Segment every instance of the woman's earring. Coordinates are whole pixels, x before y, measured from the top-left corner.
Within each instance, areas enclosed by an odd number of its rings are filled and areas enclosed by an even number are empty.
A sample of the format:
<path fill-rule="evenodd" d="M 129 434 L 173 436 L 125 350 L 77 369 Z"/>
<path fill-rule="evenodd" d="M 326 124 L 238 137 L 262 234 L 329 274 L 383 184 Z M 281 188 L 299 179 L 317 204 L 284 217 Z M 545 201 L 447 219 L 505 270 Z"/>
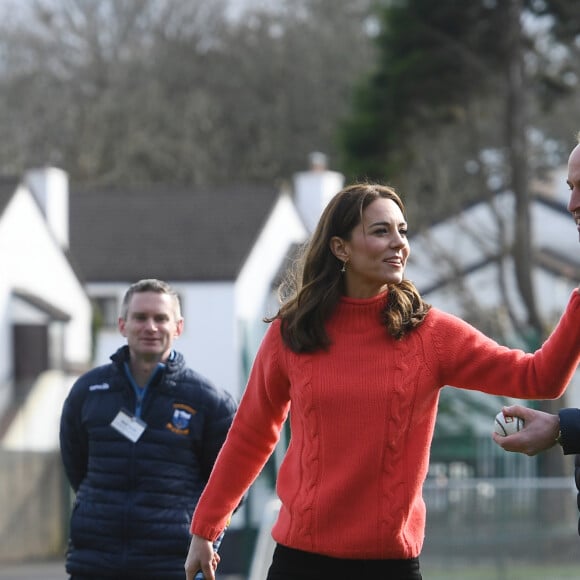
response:
<path fill-rule="evenodd" d="M 342 265 L 341 272 L 341 273 L 345 273 L 346 271 L 346 267 L 347 261 L 344 261 Z"/>

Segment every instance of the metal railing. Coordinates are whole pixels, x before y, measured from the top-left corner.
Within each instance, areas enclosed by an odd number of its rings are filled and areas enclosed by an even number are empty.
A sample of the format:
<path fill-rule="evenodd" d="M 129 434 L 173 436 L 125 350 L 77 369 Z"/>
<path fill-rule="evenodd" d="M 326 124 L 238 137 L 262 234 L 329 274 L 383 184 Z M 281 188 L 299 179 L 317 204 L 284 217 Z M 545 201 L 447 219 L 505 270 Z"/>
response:
<path fill-rule="evenodd" d="M 427 507 L 427 525 L 425 545 L 421 558 L 426 578 L 452 577 L 451 570 L 461 570 L 462 566 L 472 574 L 476 574 L 479 565 L 482 569 L 481 576 L 468 576 L 502 580 L 510 577 L 505 569 L 515 563 L 528 564 L 541 574 L 542 569 L 546 570 L 546 578 L 554 579 L 558 577 L 553 570 L 558 566 L 572 566 L 580 574 L 580 539 L 578 535 L 578 514 L 575 485 L 572 477 L 557 478 L 430 479 L 424 484 L 424 497 Z M 266 503 L 249 574 L 247 580 L 264 580 L 275 544 L 269 533 L 281 506 L 276 498 Z"/>

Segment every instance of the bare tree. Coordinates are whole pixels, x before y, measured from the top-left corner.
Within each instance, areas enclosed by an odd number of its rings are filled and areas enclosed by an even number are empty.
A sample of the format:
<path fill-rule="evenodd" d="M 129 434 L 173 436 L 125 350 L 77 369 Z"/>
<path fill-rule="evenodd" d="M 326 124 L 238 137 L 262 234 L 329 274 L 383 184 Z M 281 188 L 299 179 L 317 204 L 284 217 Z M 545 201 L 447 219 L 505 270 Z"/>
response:
<path fill-rule="evenodd" d="M 308 153 L 317 148 L 335 154 L 334 131 L 338 117 L 347 110 L 350 86 L 369 62 L 371 42 L 364 25 L 372 2 L 364 0 L 336 4 L 325 0 L 284 1 L 271 8 L 253 8 L 234 20 L 228 17 L 227 0 L 35 0 L 25 17 L 2 24 L 0 47 L 2 53 L 0 119 L 7 131 L 0 147 L 0 170 L 23 171 L 27 166 L 46 163 L 62 165 L 77 181 L 115 183 L 159 181 L 197 184 L 239 181 L 274 181 L 304 167 Z"/>

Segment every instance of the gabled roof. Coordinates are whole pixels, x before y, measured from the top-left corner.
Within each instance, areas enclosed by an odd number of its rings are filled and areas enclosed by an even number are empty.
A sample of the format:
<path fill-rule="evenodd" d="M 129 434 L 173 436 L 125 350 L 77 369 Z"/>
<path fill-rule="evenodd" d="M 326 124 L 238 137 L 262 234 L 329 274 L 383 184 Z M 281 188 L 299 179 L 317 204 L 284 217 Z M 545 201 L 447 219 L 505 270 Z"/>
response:
<path fill-rule="evenodd" d="M 71 320 L 71 315 L 50 303 L 43 298 L 26 290 L 15 288 L 12 292 L 14 297 L 21 300 L 36 309 L 48 315 L 53 320 L 63 322 L 67 322 Z"/>
<path fill-rule="evenodd" d="M 18 178 L 6 177 L 0 177 L 0 215 L 2 214 L 8 203 L 14 194 L 19 182 Z"/>
<path fill-rule="evenodd" d="M 495 196 L 491 203 L 481 201 L 470 205 L 462 212 L 435 223 L 427 230 L 412 237 L 410 241 L 412 250 L 407 267 L 407 275 L 417 286 L 423 295 L 427 296 L 447 286 L 459 277 L 470 275 L 487 267 L 490 263 L 500 261 L 506 252 L 500 243 L 501 237 L 495 213 L 504 219 L 504 235 L 509 246 L 513 240 L 513 222 L 514 200 L 511 194 L 503 193 Z M 537 195 L 531 199 L 530 214 L 533 235 L 532 244 L 534 248 L 533 259 L 535 265 L 555 275 L 575 279 L 580 271 L 577 246 L 577 237 L 565 202 Z"/>
<path fill-rule="evenodd" d="M 70 197 L 70 251 L 86 282 L 100 282 L 133 281 L 146 277 L 155 277 L 171 281 L 217 281 L 234 280 L 266 220 L 279 193 L 274 187 L 256 186 L 233 186 L 228 188 L 190 189 L 179 187 L 148 186 L 141 188 L 72 190 Z"/>

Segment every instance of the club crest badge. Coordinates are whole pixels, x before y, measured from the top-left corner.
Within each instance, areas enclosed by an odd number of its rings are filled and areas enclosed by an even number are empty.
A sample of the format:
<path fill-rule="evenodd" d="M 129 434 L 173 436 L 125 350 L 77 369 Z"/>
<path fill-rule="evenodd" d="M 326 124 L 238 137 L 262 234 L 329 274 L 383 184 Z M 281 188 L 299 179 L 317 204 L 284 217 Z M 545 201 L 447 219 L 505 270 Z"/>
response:
<path fill-rule="evenodd" d="M 167 425 L 167 428 L 173 432 L 182 435 L 188 435 L 190 431 L 189 427 L 191 418 L 196 412 L 195 410 L 187 405 L 177 403 L 173 405 L 173 413 L 170 421 Z"/>

